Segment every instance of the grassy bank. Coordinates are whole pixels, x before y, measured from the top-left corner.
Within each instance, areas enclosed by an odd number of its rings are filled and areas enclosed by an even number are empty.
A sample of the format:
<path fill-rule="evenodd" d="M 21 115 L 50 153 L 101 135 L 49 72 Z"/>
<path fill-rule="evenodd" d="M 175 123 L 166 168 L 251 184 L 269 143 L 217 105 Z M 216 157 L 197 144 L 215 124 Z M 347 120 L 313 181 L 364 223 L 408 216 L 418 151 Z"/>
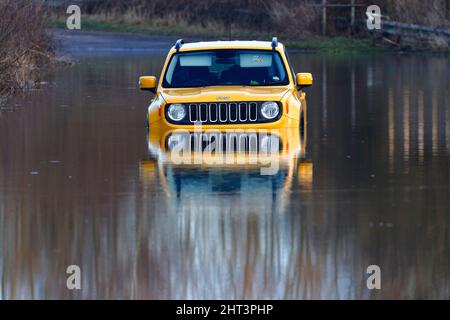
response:
<path fill-rule="evenodd" d="M 160 35 L 199 38 L 206 40 L 223 39 L 228 39 L 230 34 L 229 32 L 217 30 L 213 31 L 199 28 L 191 28 L 184 26 L 170 26 L 164 27 L 141 22 L 115 21 L 103 19 L 96 16 L 84 16 L 82 22 L 82 29 L 111 32 L 120 32 L 153 35 Z M 306 39 L 300 39 L 296 40 L 292 39 L 287 40 L 282 37 L 280 38 L 287 46 L 298 50 L 327 53 L 355 53 L 380 52 L 388 49 L 378 45 L 370 39 L 358 38 L 335 37 L 331 38 L 317 37 L 313 37 Z M 260 32 L 240 30 L 233 30 L 232 28 L 231 33 L 233 39 L 241 39 L 270 40 L 275 34 Z M 54 28 L 66 28 L 66 20 L 62 17 L 53 17 L 49 22 L 49 27 Z"/>
<path fill-rule="evenodd" d="M 51 63 L 55 58 L 53 51 L 53 42 L 46 32 L 48 15 L 46 10 L 42 3 L 30 0 L 1 0 L 0 6 L 0 98 L 7 96 L 16 90 L 33 86 L 38 82 L 41 69 Z"/>
<path fill-rule="evenodd" d="M 417 0 L 358 0 L 355 9 L 355 25 L 351 25 L 350 15 L 349 0 L 328 0 L 335 7 L 328 7 L 325 21 L 326 37 L 323 36 L 323 23 L 322 8 L 316 5 L 321 1 L 277 0 L 207 0 L 197 1 L 175 0 L 80 0 L 83 29 L 163 35 L 172 35 L 205 39 L 228 39 L 230 34 L 233 39 L 269 39 L 276 34 L 283 42 L 298 49 L 330 52 L 360 52 L 379 51 L 384 49 L 407 50 L 448 50 L 448 44 L 437 40 L 425 41 L 417 37 L 393 36 L 368 31 L 365 23 L 367 6 L 377 4 L 382 11 L 383 16 L 388 17 L 394 21 L 440 28 L 450 27 L 448 16 L 448 0 L 433 0 L 429 1 Z M 65 6 L 53 9 L 54 15 L 52 26 L 65 27 Z M 378 37 L 374 42 L 373 37 Z"/>

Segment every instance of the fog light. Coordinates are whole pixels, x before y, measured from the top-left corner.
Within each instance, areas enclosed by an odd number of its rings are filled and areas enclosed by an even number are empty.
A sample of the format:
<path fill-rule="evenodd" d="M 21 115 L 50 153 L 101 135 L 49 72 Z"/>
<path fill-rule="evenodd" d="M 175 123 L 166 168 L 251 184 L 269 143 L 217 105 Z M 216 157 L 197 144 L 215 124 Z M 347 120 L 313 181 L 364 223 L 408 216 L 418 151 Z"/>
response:
<path fill-rule="evenodd" d="M 267 119 L 272 119 L 276 118 L 279 114 L 280 111 L 279 108 L 278 104 L 275 102 L 264 102 L 262 105 L 261 110 L 261 114 Z"/>
<path fill-rule="evenodd" d="M 174 121 L 181 121 L 186 115 L 186 110 L 184 105 L 182 104 L 173 104 L 169 106 L 167 114 L 170 119 Z"/>

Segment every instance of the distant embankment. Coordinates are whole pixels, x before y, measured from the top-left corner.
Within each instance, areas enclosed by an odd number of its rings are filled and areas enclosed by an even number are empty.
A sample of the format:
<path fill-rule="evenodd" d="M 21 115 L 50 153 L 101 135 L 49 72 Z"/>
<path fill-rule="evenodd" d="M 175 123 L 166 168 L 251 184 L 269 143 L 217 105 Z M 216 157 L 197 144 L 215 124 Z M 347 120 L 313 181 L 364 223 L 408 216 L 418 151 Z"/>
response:
<path fill-rule="evenodd" d="M 417 47 L 418 43 L 422 43 L 422 47 L 430 47 L 436 49 L 448 49 L 450 41 L 450 28 L 444 27 L 433 27 L 421 25 L 396 22 L 396 21 L 385 20 L 382 24 L 382 33 L 386 38 L 386 40 L 397 46 L 408 45 L 408 41 L 411 42 L 411 45 Z"/>
<path fill-rule="evenodd" d="M 369 32 L 365 23 L 367 6 L 378 5 L 383 16 L 388 16 L 390 21 L 383 32 L 384 41 L 395 46 L 439 49 L 449 47 L 445 37 L 428 34 L 428 37 L 423 38 L 424 31 L 410 29 L 409 34 L 399 37 L 393 37 L 402 26 L 393 24 L 418 25 L 427 28 L 450 28 L 450 0 L 432 0 L 428 1 L 418 0 L 310 0 L 306 1 L 292 0 L 211 0 L 193 1 L 171 0 L 50 0 L 46 2 L 58 18 L 64 17 L 66 5 L 78 4 L 82 11 L 82 23 L 89 27 L 105 30 L 138 32 L 142 30 L 148 30 L 155 34 L 162 34 L 218 37 L 268 39 L 275 34 L 285 41 L 297 42 L 314 39 L 322 40 L 332 37 L 341 37 L 357 39 L 368 39 L 373 37 L 374 32 Z"/>

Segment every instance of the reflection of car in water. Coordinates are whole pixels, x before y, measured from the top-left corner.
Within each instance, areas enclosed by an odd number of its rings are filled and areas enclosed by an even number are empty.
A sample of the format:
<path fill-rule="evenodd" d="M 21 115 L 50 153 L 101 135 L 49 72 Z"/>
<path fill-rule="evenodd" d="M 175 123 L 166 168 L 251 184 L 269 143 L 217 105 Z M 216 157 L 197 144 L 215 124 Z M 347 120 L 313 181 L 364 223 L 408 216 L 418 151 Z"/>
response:
<path fill-rule="evenodd" d="M 220 299 L 226 297 L 238 299 L 275 298 L 279 299 L 287 296 L 285 286 L 295 288 L 290 296 L 294 297 L 299 287 L 297 276 L 292 272 L 301 266 L 305 254 L 317 254 L 303 249 L 302 239 L 308 234 L 301 231 L 302 209 L 303 202 L 309 202 L 311 192 L 300 192 L 312 188 L 313 164 L 305 159 L 306 134 L 302 135 L 297 127 L 278 130 L 215 131 L 162 131 L 150 129 L 148 133 L 149 158 L 141 162 L 140 173 L 142 201 L 139 205 L 142 211 L 147 213 L 140 216 L 139 228 L 151 253 L 149 258 L 157 267 L 151 272 L 162 296 L 181 299 Z M 272 166 L 278 169 L 263 176 L 260 170 Z M 283 214 L 292 210 L 296 211 L 295 215 Z M 187 153 L 180 152 L 180 145 Z"/>
<path fill-rule="evenodd" d="M 249 210 L 266 209 L 279 211 L 284 208 L 294 179 L 304 188 L 310 189 L 312 182 L 312 163 L 305 160 L 306 135 L 301 135 L 296 127 L 273 131 L 244 131 L 218 132 L 169 131 L 149 130 L 148 139 L 149 159 L 141 162 L 141 174 L 144 184 L 154 185 L 155 181 L 163 185 L 171 206 L 176 206 L 175 210 L 191 206 L 195 209 L 207 208 L 219 204 L 214 202 L 215 197 L 229 199 L 225 202 L 220 201 L 220 207 L 227 206 L 231 209 L 242 210 L 247 206 Z M 261 174 L 264 168 L 273 168 L 266 174 Z"/>
<path fill-rule="evenodd" d="M 171 49 L 168 55 L 159 82 L 152 76 L 139 77 L 139 89 L 153 91 L 156 95 L 148 109 L 147 122 L 150 127 L 168 129 L 192 129 L 194 124 L 201 123 L 204 129 L 216 128 L 220 129 L 235 128 L 271 128 L 306 127 L 306 95 L 302 89 L 312 85 L 313 80 L 311 73 L 301 73 L 295 74 L 289 62 L 285 46 L 274 38 L 272 42 L 256 41 L 222 41 L 190 43 L 186 44 L 180 39 Z"/>

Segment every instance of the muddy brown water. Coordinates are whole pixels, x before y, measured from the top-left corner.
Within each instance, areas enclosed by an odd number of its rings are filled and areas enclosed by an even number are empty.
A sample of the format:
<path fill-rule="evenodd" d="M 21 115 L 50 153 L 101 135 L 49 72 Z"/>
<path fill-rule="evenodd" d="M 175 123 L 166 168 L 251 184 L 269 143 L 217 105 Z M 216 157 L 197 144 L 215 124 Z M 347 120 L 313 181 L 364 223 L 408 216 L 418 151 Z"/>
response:
<path fill-rule="evenodd" d="M 450 298 L 450 118 L 449 59 L 445 57 L 412 55 L 324 56 L 290 53 L 295 70 L 313 72 L 316 84 L 308 90 L 309 111 L 306 149 L 301 156 L 307 166 L 287 169 L 274 176 L 257 176 L 247 167 L 179 168 L 156 153 L 149 153 L 144 119 L 150 96 L 136 89 L 137 77 L 142 74 L 159 75 L 166 50 L 173 43 L 163 39 L 155 47 L 150 40 L 136 51 L 112 41 L 96 51 L 95 34 L 86 42 L 73 40 L 70 54 L 79 61 L 75 66 L 49 74 L 42 89 L 26 92 L 14 98 L 0 113 L 0 299 L 99 299 L 134 298 L 167 299 L 178 298 L 371 299 Z M 66 267 L 79 264 L 82 272 L 82 290 L 71 291 L 66 288 Z M 381 267 L 381 290 L 370 290 L 366 288 L 367 266 L 376 264 Z"/>

